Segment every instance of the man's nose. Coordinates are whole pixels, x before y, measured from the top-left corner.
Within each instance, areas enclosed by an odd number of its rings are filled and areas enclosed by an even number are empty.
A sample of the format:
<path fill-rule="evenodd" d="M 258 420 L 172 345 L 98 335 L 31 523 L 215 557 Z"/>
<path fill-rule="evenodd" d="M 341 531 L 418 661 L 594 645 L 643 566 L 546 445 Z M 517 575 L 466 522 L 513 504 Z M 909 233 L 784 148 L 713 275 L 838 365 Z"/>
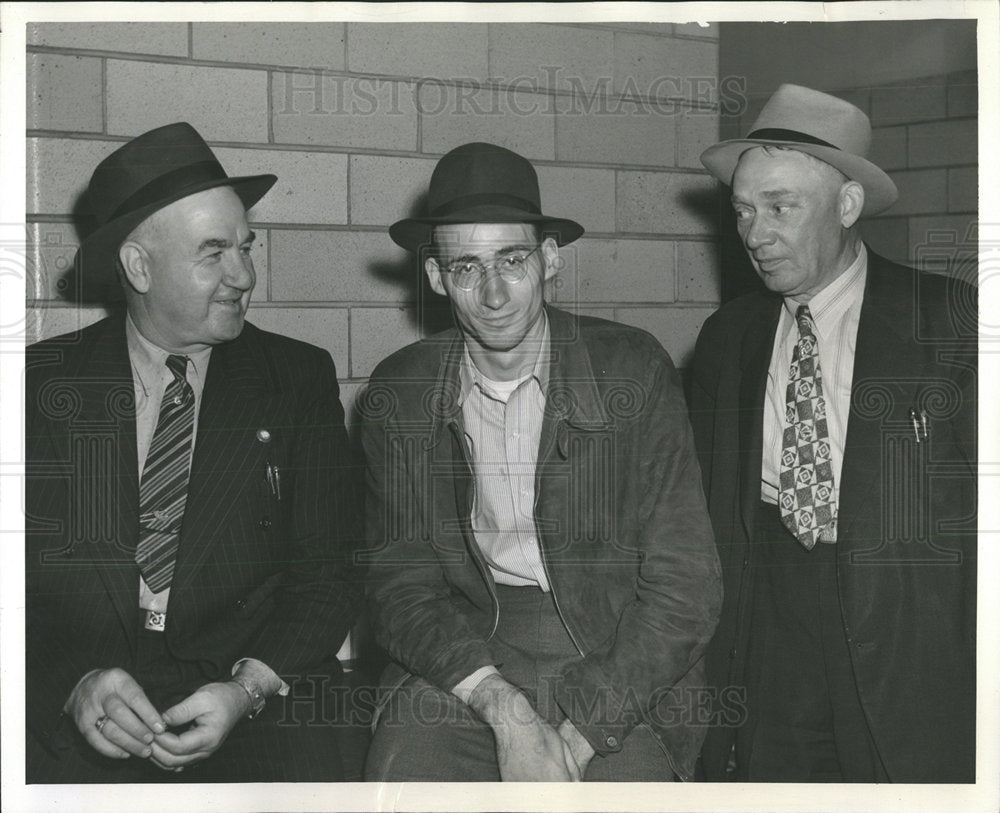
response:
<path fill-rule="evenodd" d="M 225 265 L 223 277 L 223 282 L 230 287 L 243 291 L 252 288 L 255 282 L 255 273 L 252 260 L 249 255 L 238 250 L 234 252 L 226 252 Z"/>
<path fill-rule="evenodd" d="M 494 310 L 500 309 L 510 300 L 506 285 L 496 268 L 490 268 L 485 272 L 485 276 L 480 286 L 480 300 L 484 306 Z"/>
<path fill-rule="evenodd" d="M 766 244 L 772 240 L 771 232 L 763 218 L 759 216 L 754 216 L 744 233 L 744 242 L 749 249 L 754 249 Z"/>

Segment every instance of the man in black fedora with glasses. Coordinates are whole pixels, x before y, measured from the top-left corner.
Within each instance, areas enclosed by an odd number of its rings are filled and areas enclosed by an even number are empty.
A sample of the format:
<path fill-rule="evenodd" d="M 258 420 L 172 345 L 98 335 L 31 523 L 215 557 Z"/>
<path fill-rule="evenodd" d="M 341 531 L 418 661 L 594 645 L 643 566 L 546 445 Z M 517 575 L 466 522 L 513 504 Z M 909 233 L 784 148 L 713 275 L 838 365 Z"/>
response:
<path fill-rule="evenodd" d="M 27 781 L 37 782 L 274 781 L 344 779 L 340 717 L 329 697 L 342 678 L 336 655 L 359 608 L 352 553 L 360 530 L 350 486 L 352 473 L 334 364 L 321 349 L 258 329 L 244 320 L 255 279 L 246 211 L 275 183 L 274 174 L 230 178 L 192 126 L 179 122 L 152 130 L 122 145 L 96 167 L 87 192 L 98 227 L 81 242 L 74 269 L 85 291 L 124 300 L 124 310 L 90 327 L 27 347 L 26 446 L 26 641 Z"/>
<path fill-rule="evenodd" d="M 764 289 L 726 303 L 702 328 L 693 363 L 692 418 L 725 580 L 725 607 L 707 659 L 710 686 L 730 694 L 732 710 L 709 729 L 703 755 L 706 778 L 717 781 L 966 782 L 975 781 L 976 504 L 977 318 L 975 289 L 964 282 L 896 265 L 867 249 L 858 232 L 858 219 L 886 210 L 898 197 L 892 180 L 866 157 L 872 134 L 867 116 L 851 103 L 808 88 L 784 84 L 770 98 L 748 136 L 709 147 L 701 159 L 715 177 L 731 187 L 737 231 Z"/>
<path fill-rule="evenodd" d="M 714 628 L 720 600 L 718 567 L 678 376 L 668 356 L 648 333 L 609 321 L 575 316 L 545 304 L 543 291 L 584 229 L 574 221 L 542 214 L 536 171 L 525 158 L 493 144 L 473 143 L 455 148 L 439 161 L 430 181 L 426 216 L 399 221 L 388 232 L 396 243 L 418 254 L 432 290 L 449 299 L 457 327 L 402 349 L 376 367 L 361 407 L 368 474 L 367 529 L 372 609 L 376 636 L 392 660 L 364 776 L 377 781 L 673 780 L 690 778 L 704 730 L 702 653 Z"/>

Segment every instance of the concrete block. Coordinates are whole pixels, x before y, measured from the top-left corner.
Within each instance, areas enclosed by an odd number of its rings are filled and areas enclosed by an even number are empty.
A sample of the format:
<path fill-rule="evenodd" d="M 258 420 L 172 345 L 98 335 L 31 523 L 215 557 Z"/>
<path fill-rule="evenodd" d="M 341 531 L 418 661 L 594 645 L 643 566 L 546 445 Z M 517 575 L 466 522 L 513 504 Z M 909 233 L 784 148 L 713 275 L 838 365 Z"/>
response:
<path fill-rule="evenodd" d="M 873 219 L 864 219 L 860 221 L 860 232 L 867 245 L 877 254 L 899 263 L 908 263 L 910 259 L 910 248 L 908 240 L 908 218 L 902 217 L 877 217 Z"/>
<path fill-rule="evenodd" d="M 560 113 L 556 120 L 556 156 L 562 161 L 606 163 L 617 166 L 632 165 L 675 166 L 676 118 L 674 111 L 659 112 L 656 106 L 621 99 L 615 96 L 608 96 L 594 109 L 583 108 L 577 97 L 560 97 L 555 101 Z"/>
<path fill-rule="evenodd" d="M 947 94 L 944 82 L 935 78 L 924 80 L 913 80 L 913 84 L 872 88 L 870 117 L 874 126 L 886 126 L 915 121 L 922 121 L 945 117 L 947 107 Z"/>
<path fill-rule="evenodd" d="M 978 212 L 978 167 L 967 167 L 963 168 L 948 170 L 948 212 Z"/>
<path fill-rule="evenodd" d="M 642 308 L 616 308 L 616 320 L 647 330 L 655 336 L 670 356 L 676 366 L 682 368 L 690 364 L 698 334 L 705 320 L 714 312 L 715 308 L 702 308 L 661 306 Z"/>
<path fill-rule="evenodd" d="M 907 126 L 896 126 L 894 127 L 881 127 L 873 128 L 871 148 L 867 157 L 871 161 L 886 171 L 905 169 L 907 164 Z"/>
<path fill-rule="evenodd" d="M 913 170 L 893 172 L 891 176 L 899 191 L 899 198 L 886 213 L 893 216 L 947 211 L 947 172 L 944 168 L 932 170 Z"/>
<path fill-rule="evenodd" d="M 335 76 L 321 72 L 279 71 L 272 74 L 272 120 L 274 142 L 393 150 L 414 150 L 417 146 L 417 113 L 412 84 L 364 76 Z"/>
<path fill-rule="evenodd" d="M 643 96 L 711 100 L 718 83 L 718 46 L 717 42 L 670 38 L 620 32 L 615 34 L 614 88 L 616 92 Z"/>
<path fill-rule="evenodd" d="M 675 36 L 701 37 L 712 39 L 719 39 L 719 24 L 714 22 L 701 24 L 696 22 L 691 23 L 675 24 L 674 29 Z"/>
<path fill-rule="evenodd" d="M 123 22 L 119 23 L 103 22 L 68 22 L 64 23 L 46 22 L 36 22 L 27 24 L 27 44 L 90 50 L 188 57 L 188 24 L 169 22 Z"/>
<path fill-rule="evenodd" d="M 98 163 L 120 146 L 121 142 L 51 138 L 27 138 L 26 143 L 27 180 L 26 191 L 26 207 L 28 214 L 68 214 L 73 212 L 86 188 L 92 174 Z"/>
<path fill-rule="evenodd" d="M 673 302 L 675 298 L 674 259 L 673 245 L 670 241 L 583 239 L 560 249 L 560 258 L 566 263 L 557 278 L 556 300 L 561 304 L 645 302 Z"/>
<path fill-rule="evenodd" d="M 483 81 L 487 74 L 488 37 L 486 24 L 456 23 L 349 23 L 347 27 L 348 49 L 348 70 L 357 73 L 406 76 L 419 78 L 432 77 L 442 80 L 463 79 Z"/>
<path fill-rule="evenodd" d="M 910 126 L 908 133 L 908 158 L 910 167 L 935 166 L 952 166 L 977 163 L 978 157 L 977 145 L 978 133 L 977 118 L 963 118 L 945 121 L 924 123 Z"/>
<path fill-rule="evenodd" d="M 419 339 L 420 335 L 414 308 L 352 308 L 350 332 L 351 361 L 350 378 L 368 377 L 379 362 L 397 350 Z"/>
<path fill-rule="evenodd" d="M 323 21 L 306 22 L 270 22 L 266 23 L 234 22 L 192 22 L 193 57 L 198 59 L 256 64 L 343 70 L 345 65 L 345 23 Z"/>
<path fill-rule="evenodd" d="M 305 231 L 273 229 L 271 233 L 271 301 L 356 303 L 361 302 L 412 302 L 421 280 L 412 255 L 393 244 L 386 233 L 312 230 Z"/>
<path fill-rule="evenodd" d="M 977 253 L 978 223 L 976 214 L 954 215 L 937 215 L 925 217 L 913 217 L 909 219 L 909 242 L 912 262 L 919 268 L 932 271 L 944 271 L 947 264 L 961 261 L 964 256 Z"/>
<path fill-rule="evenodd" d="M 422 152 L 442 154 L 457 146 L 468 142 L 481 141 L 497 144 L 532 159 L 552 160 L 555 156 L 554 114 L 556 107 L 552 97 L 546 94 L 525 92 L 509 89 L 494 89 L 473 85 L 457 87 L 445 86 L 436 80 L 421 83 L 418 94 L 422 131 Z"/>
<path fill-rule="evenodd" d="M 81 329 L 102 319 L 109 315 L 109 310 L 101 306 L 89 306 L 81 307 L 60 305 L 28 306 L 25 313 L 25 344 L 32 344 L 38 341 Z"/>
<path fill-rule="evenodd" d="M 27 128 L 32 129 L 43 129 L 94 132 L 100 132 L 103 128 L 102 81 L 101 61 L 97 59 L 46 53 L 32 53 L 27 55 Z"/>
<path fill-rule="evenodd" d="M 721 255 L 720 246 L 714 242 L 677 241 L 677 263 L 676 272 L 678 301 L 718 304 L 721 300 Z"/>
<path fill-rule="evenodd" d="M 615 230 L 615 175 L 613 170 L 550 166 L 537 166 L 543 211 L 559 217 L 566 217 L 577 221 L 589 232 L 610 232 Z"/>
<path fill-rule="evenodd" d="M 614 34 L 608 30 L 531 23 L 527 24 L 493 24 L 489 26 L 490 78 L 495 81 L 512 83 L 517 87 L 567 90 L 590 95 L 604 83 L 609 84 L 613 72 Z"/>
<path fill-rule="evenodd" d="M 948 76 L 947 95 L 947 113 L 948 117 L 969 116 L 976 116 L 978 112 L 978 75 L 976 70 L 952 73 Z"/>
<path fill-rule="evenodd" d="M 436 160 L 403 158 L 388 156 L 354 155 L 350 159 L 350 222 L 354 224 L 377 225 L 388 225 L 411 214 L 422 213 L 423 201 Z"/>
<path fill-rule="evenodd" d="M 688 173 L 632 172 L 622 171 L 617 174 L 617 223 L 619 231 L 640 233 L 713 235 L 719 232 L 720 185 L 709 175 Z"/>
<path fill-rule="evenodd" d="M 719 115 L 717 111 L 698 108 L 686 110 L 676 118 L 677 126 L 677 166 L 702 169 L 700 156 L 703 151 L 719 141 Z"/>
<path fill-rule="evenodd" d="M 263 305 L 251 305 L 247 315 L 247 320 L 262 329 L 304 341 L 327 350 L 333 358 L 339 378 L 346 376 L 348 365 L 348 312 L 347 308 L 322 307 L 298 307 Z"/>
<path fill-rule="evenodd" d="M 267 142 L 267 71 L 107 60 L 107 127 L 109 133 L 134 136 L 159 126 L 178 121 L 189 121 L 207 141 Z"/>
<path fill-rule="evenodd" d="M 26 297 L 28 301 L 36 301 L 74 299 L 74 293 L 66 276 L 72 265 L 79 243 L 76 230 L 70 223 L 30 223 L 27 227 L 27 243 L 25 247 Z"/>
<path fill-rule="evenodd" d="M 271 173 L 279 176 L 275 186 L 251 209 L 250 218 L 254 222 L 277 223 L 342 224 L 347 223 L 347 156 L 334 153 L 281 150 L 218 148 L 214 150 L 229 175 L 233 176 Z"/>

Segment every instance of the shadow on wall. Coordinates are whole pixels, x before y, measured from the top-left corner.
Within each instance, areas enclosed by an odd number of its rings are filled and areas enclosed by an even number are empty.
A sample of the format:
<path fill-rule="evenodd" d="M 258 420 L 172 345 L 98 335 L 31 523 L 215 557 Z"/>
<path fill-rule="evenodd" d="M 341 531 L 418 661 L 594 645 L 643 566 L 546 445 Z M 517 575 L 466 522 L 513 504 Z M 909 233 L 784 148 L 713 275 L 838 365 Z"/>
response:
<path fill-rule="evenodd" d="M 412 327 L 423 337 L 433 335 L 454 325 L 449 302 L 446 298 L 437 294 L 430 288 L 424 269 L 424 263 L 430 251 L 431 246 L 424 246 L 418 253 L 409 252 L 406 261 L 374 263 L 367 266 L 367 272 L 376 279 L 402 288 L 405 294 L 404 307 Z M 426 193 L 421 193 L 412 202 L 400 219 L 426 215 Z"/>

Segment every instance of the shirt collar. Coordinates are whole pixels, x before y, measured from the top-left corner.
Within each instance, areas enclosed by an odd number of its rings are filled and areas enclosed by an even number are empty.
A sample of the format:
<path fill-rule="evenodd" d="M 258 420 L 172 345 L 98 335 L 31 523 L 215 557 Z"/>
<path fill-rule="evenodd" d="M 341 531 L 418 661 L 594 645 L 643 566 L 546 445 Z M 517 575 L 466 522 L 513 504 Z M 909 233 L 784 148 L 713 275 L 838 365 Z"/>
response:
<path fill-rule="evenodd" d="M 550 349 L 551 343 L 549 321 L 547 315 L 543 310 L 543 330 L 538 352 L 529 375 L 537 381 L 543 394 L 547 390 L 550 372 Z M 481 387 L 485 387 L 485 376 L 478 370 L 470 355 L 467 344 L 465 344 L 462 359 L 459 370 L 460 386 L 458 405 L 462 406 L 471 391 L 473 385 L 478 382 Z"/>
<path fill-rule="evenodd" d="M 166 364 L 167 357 L 172 354 L 156 345 L 142 335 L 131 318 L 131 314 L 126 314 L 125 330 L 130 360 L 143 380 L 147 380 L 147 376 L 160 375 Z M 186 354 L 198 377 L 203 378 L 206 371 L 212 348 L 211 345 L 203 350 Z"/>
<path fill-rule="evenodd" d="M 840 318 L 847 309 L 863 295 L 867 269 L 867 251 L 863 242 L 856 258 L 846 270 L 813 297 L 808 304 L 815 325 L 821 332 Z M 785 297 L 783 301 L 787 313 L 794 319 L 800 304 L 793 299 Z"/>

